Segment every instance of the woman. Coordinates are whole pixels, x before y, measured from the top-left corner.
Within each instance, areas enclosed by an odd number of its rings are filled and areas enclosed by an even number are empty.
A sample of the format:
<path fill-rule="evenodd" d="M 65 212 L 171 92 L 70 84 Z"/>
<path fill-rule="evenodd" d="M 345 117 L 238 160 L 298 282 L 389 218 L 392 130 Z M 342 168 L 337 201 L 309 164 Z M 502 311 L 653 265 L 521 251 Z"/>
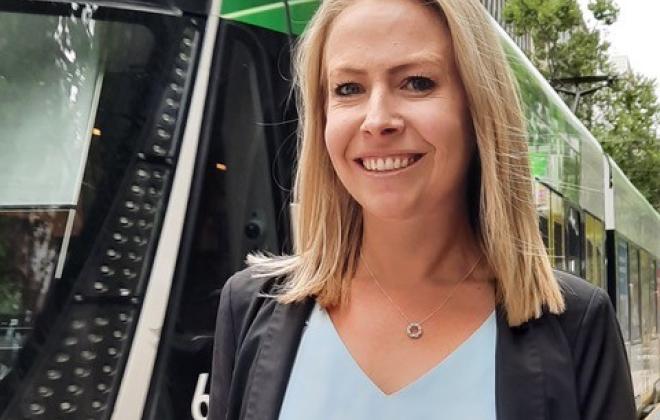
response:
<path fill-rule="evenodd" d="M 539 233 L 534 206 L 523 122 L 514 83 L 495 32 L 477 0 L 325 0 L 298 45 L 297 70 L 301 117 L 301 139 L 295 193 L 298 209 L 295 224 L 295 256 L 282 257 L 250 256 L 251 267 L 233 276 L 223 290 L 218 317 L 210 399 L 210 419 L 323 419 L 633 420 L 635 413 L 629 369 L 615 315 L 606 293 L 579 279 L 552 270 Z"/>

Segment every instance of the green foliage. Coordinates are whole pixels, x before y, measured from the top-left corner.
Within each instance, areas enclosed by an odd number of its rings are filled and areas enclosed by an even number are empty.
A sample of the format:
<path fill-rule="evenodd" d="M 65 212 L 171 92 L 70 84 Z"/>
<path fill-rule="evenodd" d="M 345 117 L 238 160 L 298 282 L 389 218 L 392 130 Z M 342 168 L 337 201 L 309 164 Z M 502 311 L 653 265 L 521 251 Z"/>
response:
<path fill-rule="evenodd" d="M 504 10 L 504 16 L 505 22 L 511 25 L 517 35 L 529 34 L 532 40 L 533 46 L 532 51 L 525 51 L 533 63 L 548 80 L 587 74 L 596 74 L 604 71 L 607 61 L 607 52 L 609 45 L 601 39 L 600 32 L 595 29 L 589 29 L 584 23 L 582 15 L 576 0 L 509 0 Z"/>
<path fill-rule="evenodd" d="M 655 93 L 655 81 L 638 74 L 630 74 L 621 78 L 612 88 L 608 94 L 599 96 L 597 106 L 600 113 L 594 117 L 593 133 L 600 141 L 604 149 L 617 163 L 632 182 L 656 209 L 660 209 L 660 149 L 660 137 L 657 132 L 660 125 L 660 105 Z"/>
<path fill-rule="evenodd" d="M 599 31 L 581 30 L 574 32 L 569 38 L 554 47 L 552 61 L 554 65 L 552 78 L 580 76 L 581 75 L 590 75 L 600 73 L 608 68 L 607 57 L 604 53 L 610 45 L 601 40 Z"/>
<path fill-rule="evenodd" d="M 19 311 L 21 299 L 21 292 L 19 288 L 15 283 L 7 282 L 2 282 L 0 285 L 0 314 L 7 315 L 16 315 Z"/>
<path fill-rule="evenodd" d="M 592 13 L 595 19 L 607 25 L 611 25 L 617 20 L 620 10 L 613 0 L 594 0 L 588 4 L 588 8 Z"/>
<path fill-rule="evenodd" d="M 594 135 L 635 185 L 647 198 L 656 209 L 660 209 L 660 108 L 655 91 L 654 81 L 637 74 L 620 75 L 620 80 L 612 87 L 599 90 L 595 94 L 583 97 L 577 110 L 576 115 Z M 576 0 L 507 0 L 504 12 L 505 22 L 513 27 L 517 35 L 529 34 L 533 47 L 526 54 L 543 75 L 549 80 L 580 76 L 606 75 L 613 74 L 609 62 L 609 44 L 602 39 L 601 26 L 615 23 L 620 11 L 614 0 L 593 0 L 587 5 L 595 20 L 594 28 L 588 27 Z M 561 97 L 571 106 L 574 98 L 560 93 Z M 579 86 L 584 89 L 590 86 Z"/>
<path fill-rule="evenodd" d="M 0 217 L 0 315 L 17 314 L 20 308 L 22 294 L 19 282 L 17 281 L 16 268 L 14 263 L 9 241 L 4 240 L 9 232 L 6 228 L 9 224 L 5 218 Z"/>
<path fill-rule="evenodd" d="M 572 63 L 558 63 L 557 58 L 562 56 L 557 50 L 565 45 L 565 34 L 581 24 L 581 13 L 575 0 L 509 0 L 504 10 L 504 18 L 506 23 L 512 24 L 516 35 L 530 34 L 534 46 L 533 50 L 527 52 L 531 60 L 546 78 L 556 78 L 560 74 L 558 67 L 565 68 L 572 68 Z"/>

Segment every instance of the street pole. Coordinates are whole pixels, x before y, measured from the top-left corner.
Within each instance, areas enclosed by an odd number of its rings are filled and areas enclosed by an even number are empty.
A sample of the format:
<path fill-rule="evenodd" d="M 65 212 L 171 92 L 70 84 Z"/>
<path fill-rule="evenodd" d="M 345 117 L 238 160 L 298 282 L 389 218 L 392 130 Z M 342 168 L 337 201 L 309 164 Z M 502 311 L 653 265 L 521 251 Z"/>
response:
<path fill-rule="evenodd" d="M 580 101 L 582 97 L 592 94 L 602 88 L 609 87 L 617 80 L 617 76 L 604 75 L 602 76 L 580 76 L 565 78 L 551 79 L 550 82 L 553 87 L 556 91 L 564 93 L 573 97 L 574 99 L 571 109 L 574 114 L 576 113 Z M 589 88 L 581 90 L 579 86 L 587 83 L 591 85 Z M 572 89 L 565 88 L 566 85 L 570 85 Z M 592 85 L 598 83 L 595 87 Z"/>

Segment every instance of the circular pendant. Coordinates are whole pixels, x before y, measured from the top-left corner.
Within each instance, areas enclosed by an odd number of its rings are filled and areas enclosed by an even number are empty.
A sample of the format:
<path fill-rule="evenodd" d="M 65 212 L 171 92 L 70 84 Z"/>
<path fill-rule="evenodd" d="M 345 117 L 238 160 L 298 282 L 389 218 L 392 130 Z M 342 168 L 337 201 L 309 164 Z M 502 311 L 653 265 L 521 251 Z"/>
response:
<path fill-rule="evenodd" d="M 423 332 L 421 325 L 418 323 L 413 322 L 408 325 L 406 329 L 406 332 L 410 339 L 417 339 L 421 337 Z"/>

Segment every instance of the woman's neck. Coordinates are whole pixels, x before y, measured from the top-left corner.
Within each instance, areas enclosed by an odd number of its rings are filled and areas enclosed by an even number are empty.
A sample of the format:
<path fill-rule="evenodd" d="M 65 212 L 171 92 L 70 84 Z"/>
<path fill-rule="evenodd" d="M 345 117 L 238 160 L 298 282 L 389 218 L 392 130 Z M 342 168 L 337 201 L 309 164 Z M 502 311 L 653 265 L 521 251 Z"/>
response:
<path fill-rule="evenodd" d="M 482 255 L 475 236 L 471 228 L 466 212 L 460 212 L 461 216 L 457 214 L 443 217 L 436 215 L 429 217 L 422 216 L 407 220 L 382 220 L 373 215 L 364 213 L 362 252 L 362 257 L 383 284 L 387 283 L 393 287 L 397 285 L 432 282 L 452 282 L 468 270 L 477 260 Z M 367 273 L 362 261 L 359 261 L 357 274 L 361 276 Z M 478 269 L 475 274 L 483 271 Z"/>

